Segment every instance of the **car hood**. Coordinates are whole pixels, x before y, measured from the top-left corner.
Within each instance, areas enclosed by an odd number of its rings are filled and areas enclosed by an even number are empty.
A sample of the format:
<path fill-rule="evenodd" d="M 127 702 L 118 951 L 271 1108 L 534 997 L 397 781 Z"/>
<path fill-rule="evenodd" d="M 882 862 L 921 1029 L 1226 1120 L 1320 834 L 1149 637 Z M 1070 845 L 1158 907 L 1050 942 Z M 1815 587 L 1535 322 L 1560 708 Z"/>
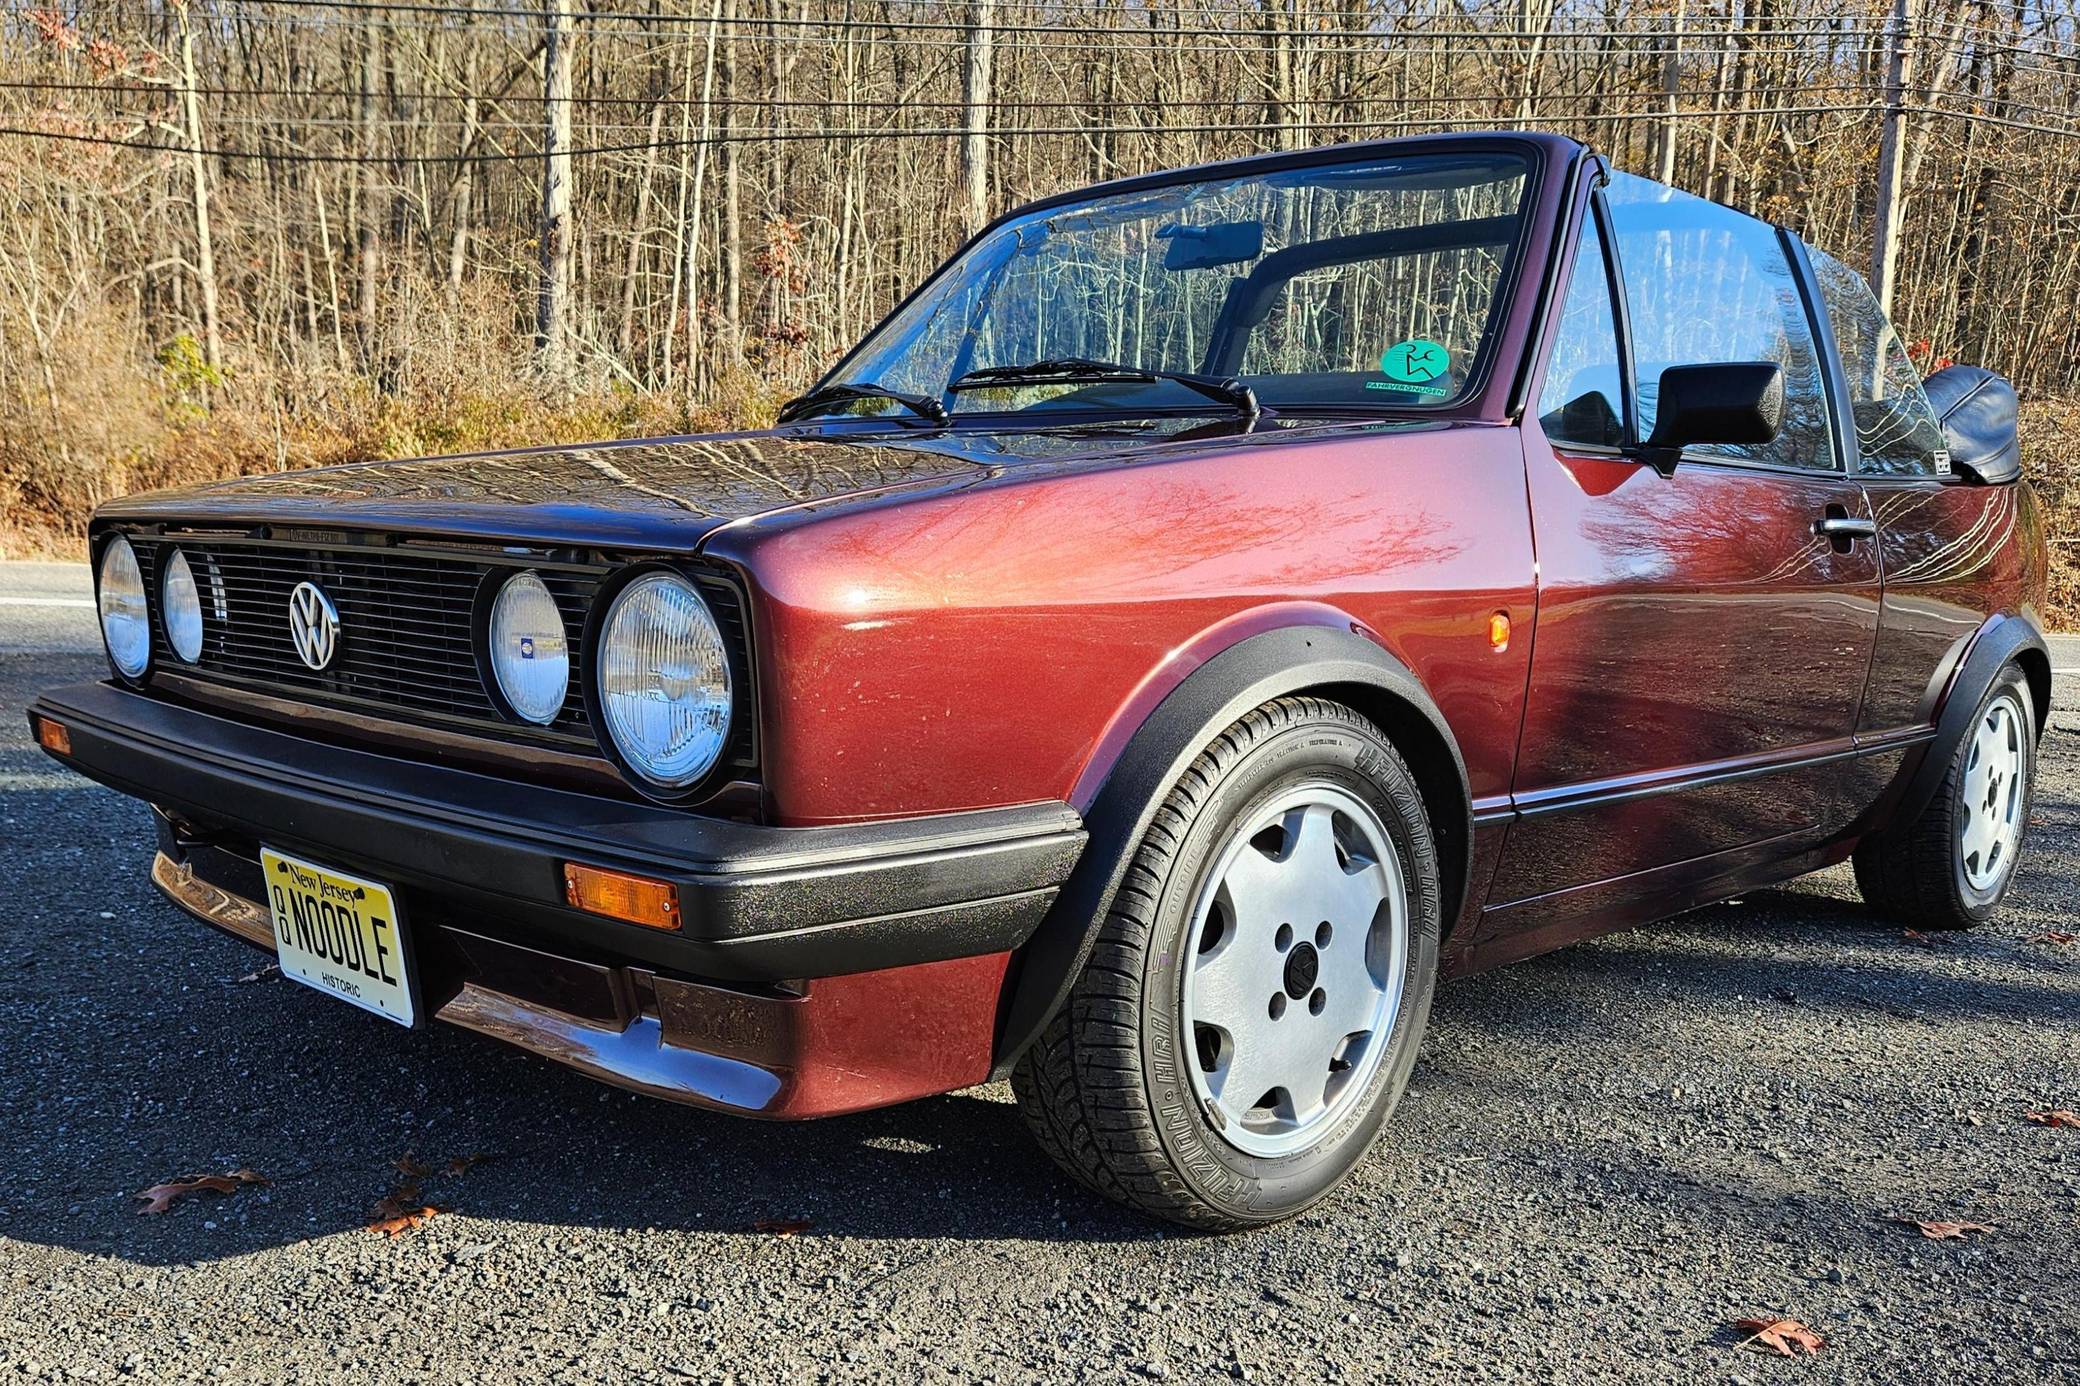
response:
<path fill-rule="evenodd" d="M 894 491 L 938 490 L 974 484 L 1018 467 L 1110 463 L 1153 450 L 1230 445 L 1290 428 L 1280 423 L 1169 418 L 1001 430 L 820 427 L 534 449 L 336 466 L 211 483 L 129 497 L 101 507 L 96 520 L 234 527 L 333 526 L 569 544 L 685 550 L 733 519 L 850 502 Z"/>

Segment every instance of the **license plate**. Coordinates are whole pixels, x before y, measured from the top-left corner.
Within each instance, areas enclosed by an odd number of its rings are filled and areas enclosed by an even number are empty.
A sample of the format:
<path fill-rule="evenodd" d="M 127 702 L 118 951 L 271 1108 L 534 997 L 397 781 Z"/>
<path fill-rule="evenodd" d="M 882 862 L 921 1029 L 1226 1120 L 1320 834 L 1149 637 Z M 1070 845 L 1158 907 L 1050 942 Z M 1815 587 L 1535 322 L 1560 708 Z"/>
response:
<path fill-rule="evenodd" d="M 402 927 L 390 888 L 378 883 L 262 848 L 261 856 L 282 974 L 407 1027 L 414 1023 L 415 1014 Z"/>

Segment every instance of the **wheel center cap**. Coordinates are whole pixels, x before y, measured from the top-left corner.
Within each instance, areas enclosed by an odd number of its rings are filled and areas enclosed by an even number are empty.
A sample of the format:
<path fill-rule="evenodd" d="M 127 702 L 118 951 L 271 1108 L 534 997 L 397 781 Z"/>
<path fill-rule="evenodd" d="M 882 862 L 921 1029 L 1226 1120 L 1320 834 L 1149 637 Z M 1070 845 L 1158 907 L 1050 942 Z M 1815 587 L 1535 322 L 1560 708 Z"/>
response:
<path fill-rule="evenodd" d="M 1319 959 L 1315 946 L 1303 941 L 1295 946 L 1288 955 L 1284 969 L 1283 981 L 1286 994 L 1295 1001 L 1310 995 L 1315 987 L 1319 971 Z"/>

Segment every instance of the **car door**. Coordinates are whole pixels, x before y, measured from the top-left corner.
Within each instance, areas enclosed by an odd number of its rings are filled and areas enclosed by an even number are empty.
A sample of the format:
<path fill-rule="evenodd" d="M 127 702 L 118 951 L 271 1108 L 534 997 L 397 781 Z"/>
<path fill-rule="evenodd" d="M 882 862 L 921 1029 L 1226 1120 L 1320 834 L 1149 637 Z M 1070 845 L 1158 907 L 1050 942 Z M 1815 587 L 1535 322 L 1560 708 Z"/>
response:
<path fill-rule="evenodd" d="M 1819 838 L 1855 812 L 1838 783 L 1852 741 L 1877 624 L 1879 570 L 1867 500 L 1845 463 L 1831 418 L 1810 302 L 1784 236 L 1763 222 L 1646 181 L 1619 175 L 1593 199 L 1524 438 L 1539 569 L 1539 604 L 1526 711 L 1513 787 L 1514 816 L 1488 897 L 1498 928 L 1550 932 L 1588 915 L 1613 925 L 1685 905 L 1751 863 Z M 1659 371 L 1672 365 L 1774 360 L 1784 369 L 1784 424 L 1771 444 L 1688 449 L 1669 475 L 1624 455 L 1652 426 Z"/>

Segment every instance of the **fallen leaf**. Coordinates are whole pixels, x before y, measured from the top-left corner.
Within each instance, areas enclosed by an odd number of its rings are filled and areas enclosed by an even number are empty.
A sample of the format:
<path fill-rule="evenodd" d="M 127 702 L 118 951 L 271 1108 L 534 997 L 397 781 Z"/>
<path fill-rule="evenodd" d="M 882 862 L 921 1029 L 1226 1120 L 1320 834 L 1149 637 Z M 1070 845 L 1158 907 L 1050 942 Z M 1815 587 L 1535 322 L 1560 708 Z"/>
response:
<path fill-rule="evenodd" d="M 451 1210 L 435 1205 L 428 1204 L 415 1207 L 399 1207 L 387 1216 L 380 1216 L 369 1224 L 368 1230 L 389 1238 L 395 1238 L 418 1227 L 439 1214 Z M 379 1209 L 385 1205 L 379 1203 Z"/>
<path fill-rule="evenodd" d="M 1735 1346 L 1743 1349 L 1756 1345 L 1758 1350 L 1766 1349 L 1784 1356 L 1794 1356 L 1801 1352 L 1812 1356 L 1826 1345 L 1824 1339 L 1810 1328 L 1797 1320 L 1780 1318 L 1751 1318 L 1734 1321 L 1733 1328 L 1749 1335 Z"/>
<path fill-rule="evenodd" d="M 761 1218 L 753 1224 L 753 1231 L 789 1238 L 814 1226 L 813 1220 L 806 1218 Z"/>
<path fill-rule="evenodd" d="M 1990 1232 L 1995 1229 L 1988 1225 L 1967 1221 L 1931 1221 L 1893 1215 L 1890 1220 L 1918 1228 L 1922 1236 L 1930 1240 L 1963 1239 L 1969 1232 Z"/>
<path fill-rule="evenodd" d="M 1939 946 L 1939 940 L 1934 937 L 1912 929 L 1905 929 L 1902 933 L 1903 940 L 1914 944 L 1925 949 L 1933 951 Z"/>
<path fill-rule="evenodd" d="M 495 1158 L 489 1154 L 479 1152 L 451 1158 L 447 1163 L 445 1172 L 450 1175 L 460 1175 L 467 1172 L 470 1168 Z"/>
<path fill-rule="evenodd" d="M 408 1153 L 393 1162 L 393 1166 L 397 1171 L 408 1179 L 417 1180 L 432 1176 L 433 1170 L 418 1160 L 414 1154 Z"/>
<path fill-rule="evenodd" d="M 179 1199 L 201 1192 L 232 1193 L 242 1186 L 269 1183 L 266 1179 L 251 1169 L 242 1167 L 227 1174 L 190 1175 L 155 1185 L 134 1195 L 145 1200 L 147 1205 L 137 1210 L 140 1215 L 165 1213 Z"/>
<path fill-rule="evenodd" d="M 446 1207 L 424 1203 L 417 1184 L 406 1184 L 377 1200 L 372 1209 L 372 1220 L 368 1225 L 369 1231 L 393 1238 L 419 1226 L 440 1213 L 452 1211 Z"/>
<path fill-rule="evenodd" d="M 235 982 L 241 984 L 256 983 L 276 974 L 280 971 L 277 964 L 270 963 L 251 973 L 245 974 L 236 978 Z"/>
<path fill-rule="evenodd" d="M 2029 942 L 2054 945 L 2068 945 L 2080 940 L 2080 933 L 2061 930 L 2041 932 L 2031 938 Z"/>
<path fill-rule="evenodd" d="M 2037 1124 L 2055 1128 L 2067 1128 L 2080 1129 L 2080 1113 L 2065 1109 L 2047 1111 L 2033 1111 L 2026 1113 L 2027 1119 Z"/>

